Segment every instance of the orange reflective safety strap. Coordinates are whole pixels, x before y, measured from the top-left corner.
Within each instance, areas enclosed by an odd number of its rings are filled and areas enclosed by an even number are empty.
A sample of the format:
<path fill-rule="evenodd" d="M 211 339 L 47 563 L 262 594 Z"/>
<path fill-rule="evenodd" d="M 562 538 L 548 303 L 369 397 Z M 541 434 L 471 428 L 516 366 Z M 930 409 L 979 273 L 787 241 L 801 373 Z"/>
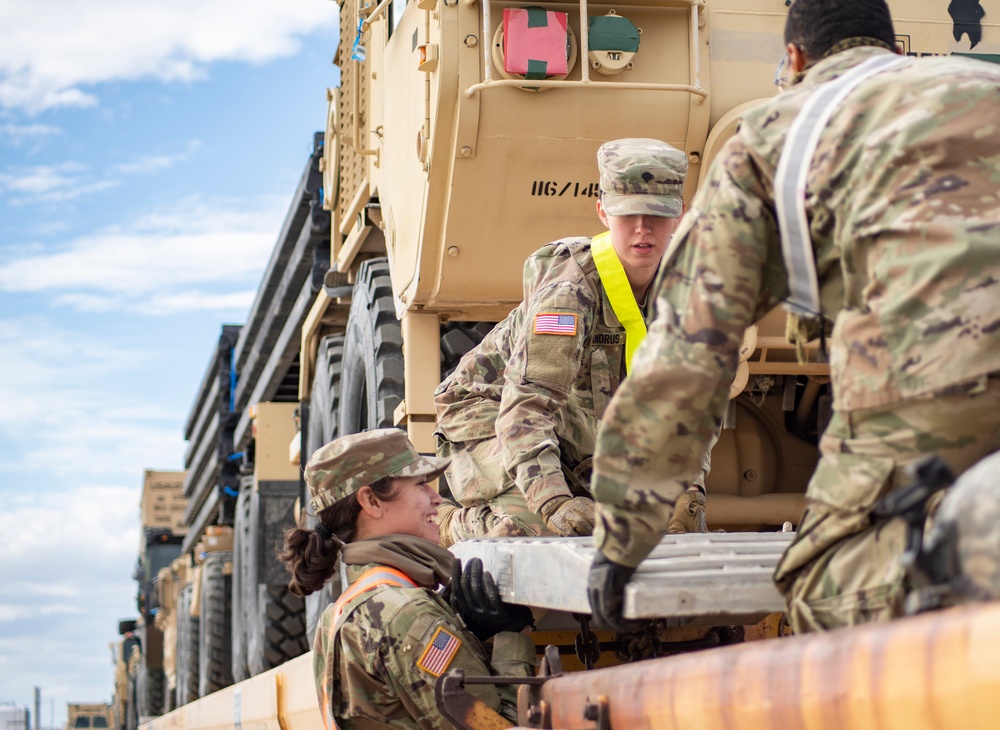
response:
<path fill-rule="evenodd" d="M 418 587 L 418 585 L 404 573 L 396 569 L 384 566 L 377 566 L 365 572 L 343 592 L 334 605 L 333 617 L 334 621 L 334 633 L 332 643 L 336 653 L 336 637 L 342 623 L 351 613 L 344 613 L 344 607 L 356 597 L 381 585 L 392 585 L 400 587 Z M 325 727 L 329 730 L 333 730 L 339 727 L 330 713 L 331 705 L 329 694 L 327 690 L 328 682 L 325 676 L 322 689 L 323 698 L 321 704 L 321 713 Z M 329 671 L 331 665 L 327 664 L 326 670 Z"/>
<path fill-rule="evenodd" d="M 334 605 L 333 617 L 335 626 L 339 630 L 339 623 L 347 617 L 343 613 L 344 607 L 357 596 L 381 585 L 394 585 L 400 587 L 408 587 L 415 588 L 419 586 L 404 573 L 396 569 L 384 566 L 377 566 L 365 572 L 343 592 Z"/>
<path fill-rule="evenodd" d="M 605 292 L 616 316 L 626 331 L 625 354 L 626 372 L 630 371 L 632 358 L 639 345 L 646 336 L 647 331 L 643 315 L 637 304 L 626 274 L 612 243 L 610 232 L 605 232 L 593 238 L 591 242 L 592 255 Z"/>

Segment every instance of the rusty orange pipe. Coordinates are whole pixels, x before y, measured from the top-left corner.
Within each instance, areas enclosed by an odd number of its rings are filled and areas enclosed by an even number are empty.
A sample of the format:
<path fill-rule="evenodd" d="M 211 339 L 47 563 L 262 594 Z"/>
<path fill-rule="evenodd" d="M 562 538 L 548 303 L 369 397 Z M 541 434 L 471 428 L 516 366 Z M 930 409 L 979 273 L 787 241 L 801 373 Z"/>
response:
<path fill-rule="evenodd" d="M 583 707 L 601 695 L 607 696 L 610 728 L 624 730 L 715 729 L 904 730 L 951 728 L 994 730 L 1000 727 L 1000 601 L 932 613 L 888 623 L 844 629 L 827 633 L 760 641 L 561 677 L 545 683 L 541 695 L 551 708 L 552 727 L 568 730 L 593 730 L 595 721 L 583 718 Z"/>

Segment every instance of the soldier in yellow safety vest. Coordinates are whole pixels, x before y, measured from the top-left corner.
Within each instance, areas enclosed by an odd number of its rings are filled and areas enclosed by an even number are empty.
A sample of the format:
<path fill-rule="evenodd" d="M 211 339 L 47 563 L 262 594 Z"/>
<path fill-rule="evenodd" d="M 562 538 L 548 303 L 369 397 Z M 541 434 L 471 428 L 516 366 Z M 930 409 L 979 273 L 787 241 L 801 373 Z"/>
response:
<path fill-rule="evenodd" d="M 627 372 L 631 356 L 646 334 L 644 319 L 648 290 L 683 210 L 682 191 L 689 164 L 683 152 L 654 139 L 619 139 L 602 144 L 597 154 L 601 193 L 596 205 L 598 218 L 609 230 L 592 238 L 567 238 L 547 244 L 529 257 L 524 265 L 524 300 L 469 353 L 436 391 L 438 455 L 452 460 L 445 474 L 450 495 L 458 504 L 446 503 L 439 509 L 442 545 L 469 537 L 590 535 L 594 525 L 594 505 L 589 493 L 590 467 L 598 426 L 608 402 Z M 679 504 L 672 529 L 677 532 L 704 530 L 704 473 Z"/>
<path fill-rule="evenodd" d="M 288 528 L 279 556 L 292 575 L 288 588 L 300 597 L 319 590 L 341 568 L 346 591 L 323 615 L 314 640 L 316 688 L 326 728 L 398 727 L 443 730 L 453 727 L 435 702 L 435 683 L 447 670 L 461 668 L 470 676 L 499 675 L 532 676 L 535 652 L 530 635 L 523 631 L 532 621 L 530 608 L 504 604 L 492 579 L 476 558 L 463 571 L 449 551 L 439 545 L 436 513 L 441 499 L 428 481 L 436 478 L 448 464 L 446 460 L 420 456 L 400 429 L 382 429 L 339 438 L 316 451 L 304 470 L 311 497 L 310 507 L 320 520 L 313 529 Z M 516 722 L 516 688 L 478 684 L 467 689 L 491 710 Z M 487 657 L 485 646 L 492 642 L 492 663 Z M 495 727 L 505 726 L 497 717 Z"/>

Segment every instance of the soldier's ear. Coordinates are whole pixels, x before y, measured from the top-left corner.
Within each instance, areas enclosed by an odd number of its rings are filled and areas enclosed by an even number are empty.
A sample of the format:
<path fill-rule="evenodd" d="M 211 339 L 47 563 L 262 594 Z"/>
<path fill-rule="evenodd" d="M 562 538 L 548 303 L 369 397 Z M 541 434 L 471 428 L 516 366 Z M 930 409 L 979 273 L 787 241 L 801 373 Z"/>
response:
<path fill-rule="evenodd" d="M 596 208 L 598 216 L 602 223 L 606 227 L 610 228 L 608 219 L 608 215 L 604 209 L 603 204 L 601 198 L 596 199 Z"/>
<path fill-rule="evenodd" d="M 377 496 L 370 486 L 366 485 L 361 487 L 357 493 L 357 500 L 362 512 L 371 517 L 380 517 L 383 513 Z"/>
<path fill-rule="evenodd" d="M 789 60 L 789 67 L 794 75 L 802 72 L 809 61 L 809 59 L 803 47 L 789 42 L 786 46 L 786 50 Z"/>

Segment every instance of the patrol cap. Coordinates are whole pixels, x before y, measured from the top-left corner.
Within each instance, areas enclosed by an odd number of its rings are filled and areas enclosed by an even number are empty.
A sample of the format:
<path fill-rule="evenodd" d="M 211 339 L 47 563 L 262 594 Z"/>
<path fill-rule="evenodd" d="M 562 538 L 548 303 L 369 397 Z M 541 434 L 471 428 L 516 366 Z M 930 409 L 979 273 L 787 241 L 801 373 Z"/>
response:
<path fill-rule="evenodd" d="M 605 142 L 599 149 L 597 155 L 603 206 L 606 213 L 613 216 L 643 214 L 664 217 L 679 217 L 683 210 L 682 191 L 688 168 L 688 162 L 685 153 L 662 141 L 645 138 L 627 138 Z"/>
<path fill-rule="evenodd" d="M 431 480 L 442 474 L 451 460 L 423 456 L 416 451 L 403 430 L 396 428 L 385 428 L 341 437 L 319 448 L 306 465 L 304 475 L 311 497 L 310 505 L 313 512 L 317 513 L 361 488 L 386 477 L 403 477 L 424 476 Z"/>

